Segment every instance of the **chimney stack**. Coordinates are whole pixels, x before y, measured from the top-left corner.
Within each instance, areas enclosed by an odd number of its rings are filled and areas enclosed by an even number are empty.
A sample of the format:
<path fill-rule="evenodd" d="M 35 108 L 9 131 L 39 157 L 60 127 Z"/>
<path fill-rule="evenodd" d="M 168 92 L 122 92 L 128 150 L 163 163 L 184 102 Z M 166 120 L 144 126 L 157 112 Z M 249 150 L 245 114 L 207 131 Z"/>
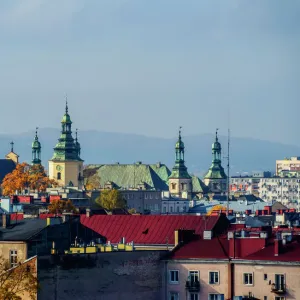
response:
<path fill-rule="evenodd" d="M 275 239 L 274 242 L 274 256 L 279 256 L 282 244 L 281 240 L 277 239 Z"/>
<path fill-rule="evenodd" d="M 9 223 L 10 219 L 10 215 L 4 214 L 2 214 L 2 226 L 3 228 L 7 228 L 7 226 L 8 226 L 10 222 Z"/>
<path fill-rule="evenodd" d="M 88 208 L 86 208 L 86 216 L 88 219 L 91 215 L 91 210 Z"/>

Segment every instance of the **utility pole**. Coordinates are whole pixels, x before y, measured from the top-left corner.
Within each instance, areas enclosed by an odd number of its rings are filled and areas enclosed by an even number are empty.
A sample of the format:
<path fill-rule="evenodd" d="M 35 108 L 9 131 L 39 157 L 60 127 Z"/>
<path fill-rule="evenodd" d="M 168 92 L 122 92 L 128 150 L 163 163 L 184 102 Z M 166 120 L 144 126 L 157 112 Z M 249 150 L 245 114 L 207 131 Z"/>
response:
<path fill-rule="evenodd" d="M 229 204 L 230 188 L 230 130 L 228 127 L 228 147 L 227 152 L 228 150 L 227 163 L 227 217 L 229 214 Z"/>

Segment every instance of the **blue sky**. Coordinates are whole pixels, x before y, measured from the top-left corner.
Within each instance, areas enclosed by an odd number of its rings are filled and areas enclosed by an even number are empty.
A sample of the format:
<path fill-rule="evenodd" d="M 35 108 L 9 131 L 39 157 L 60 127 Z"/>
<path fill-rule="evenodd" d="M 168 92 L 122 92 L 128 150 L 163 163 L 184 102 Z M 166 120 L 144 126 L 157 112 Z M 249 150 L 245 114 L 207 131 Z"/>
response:
<path fill-rule="evenodd" d="M 299 145 L 300 75 L 300 0 L 258 0 L 246 1 L 236 0 L 186 0 L 12 0 L 0 2 L 0 69 L 1 133 L 13 133 L 32 130 L 36 127 L 58 127 L 64 108 L 64 94 L 68 93 L 70 112 L 78 128 L 142 134 L 151 136 L 174 137 L 179 126 L 183 126 L 185 135 L 214 132 L 216 127 L 220 127 L 220 133 L 226 134 L 229 114 L 231 131 L 234 136 L 250 137 Z"/>

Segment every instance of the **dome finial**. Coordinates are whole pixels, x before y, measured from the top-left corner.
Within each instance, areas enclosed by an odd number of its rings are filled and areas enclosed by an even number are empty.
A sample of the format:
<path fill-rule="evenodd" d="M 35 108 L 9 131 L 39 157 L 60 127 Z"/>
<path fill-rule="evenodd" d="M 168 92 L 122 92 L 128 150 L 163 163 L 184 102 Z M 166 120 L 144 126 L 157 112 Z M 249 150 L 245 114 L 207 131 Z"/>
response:
<path fill-rule="evenodd" d="M 78 128 L 76 128 L 75 135 L 75 141 L 78 142 Z"/>
<path fill-rule="evenodd" d="M 179 126 L 179 139 L 181 139 L 181 132 L 182 126 Z"/>
<path fill-rule="evenodd" d="M 35 136 L 36 141 L 38 138 L 38 129 L 40 128 L 36 127 Z"/>
<path fill-rule="evenodd" d="M 218 132 L 219 128 L 216 128 L 216 141 L 218 141 Z"/>
<path fill-rule="evenodd" d="M 12 140 L 10 144 L 11 146 L 11 152 L 14 152 L 13 146 L 14 148 L 14 142 Z"/>
<path fill-rule="evenodd" d="M 65 96 L 66 102 L 66 106 L 65 111 L 67 115 L 68 112 L 68 102 L 67 93 Z"/>

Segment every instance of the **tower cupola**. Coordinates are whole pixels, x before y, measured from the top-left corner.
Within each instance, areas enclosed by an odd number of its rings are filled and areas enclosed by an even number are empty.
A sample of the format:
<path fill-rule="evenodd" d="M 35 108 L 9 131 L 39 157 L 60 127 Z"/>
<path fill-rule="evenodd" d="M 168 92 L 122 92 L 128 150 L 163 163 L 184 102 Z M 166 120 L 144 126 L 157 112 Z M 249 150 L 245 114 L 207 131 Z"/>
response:
<path fill-rule="evenodd" d="M 39 142 L 38 135 L 38 127 L 37 127 L 35 132 L 35 136 L 33 141 L 32 144 L 32 164 L 34 165 L 41 164 L 41 143 Z"/>

